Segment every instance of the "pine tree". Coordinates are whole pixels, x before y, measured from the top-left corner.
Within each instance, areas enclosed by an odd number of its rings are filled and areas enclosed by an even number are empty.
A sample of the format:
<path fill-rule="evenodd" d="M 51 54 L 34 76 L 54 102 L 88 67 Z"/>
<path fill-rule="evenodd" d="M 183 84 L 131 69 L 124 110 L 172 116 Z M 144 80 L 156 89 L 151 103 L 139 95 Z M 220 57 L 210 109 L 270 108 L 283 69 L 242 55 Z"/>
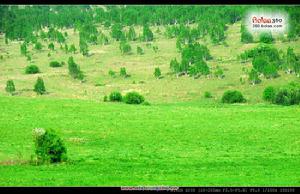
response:
<path fill-rule="evenodd" d="M 8 80 L 6 84 L 6 89 L 5 87 L 6 92 L 10 93 L 12 96 L 13 92 L 15 92 L 15 86 L 13 80 Z"/>
<path fill-rule="evenodd" d="M 81 70 L 80 69 L 80 68 L 74 61 L 73 57 L 69 57 L 68 62 L 68 67 L 69 73 L 71 76 L 72 77 L 75 79 L 83 80 L 84 76 Z"/>
<path fill-rule="evenodd" d="M 145 26 L 144 24 L 143 31 L 143 40 L 146 41 L 153 41 L 153 34 L 151 30 L 147 24 Z"/>
<path fill-rule="evenodd" d="M 136 33 L 133 26 L 132 25 L 129 29 L 129 31 L 127 37 L 129 41 L 135 41 L 136 39 Z"/>
<path fill-rule="evenodd" d="M 41 94 L 45 94 L 46 90 L 45 88 L 43 79 L 40 77 L 39 76 L 34 86 L 34 91 L 38 94 L 43 95 Z"/>
<path fill-rule="evenodd" d="M 256 70 L 252 68 L 252 70 L 250 71 L 248 79 L 251 84 L 253 85 L 257 84 L 261 82 L 261 79 L 259 77 L 257 70 Z"/>
<path fill-rule="evenodd" d="M 161 74 L 161 71 L 159 67 L 156 67 L 154 73 L 155 78 L 158 78 L 156 79 L 160 78 Z"/>
<path fill-rule="evenodd" d="M 22 55 L 26 56 L 27 52 L 27 46 L 25 42 L 22 44 L 21 43 L 20 50 Z"/>
<path fill-rule="evenodd" d="M 48 45 L 48 49 L 52 50 L 53 52 L 54 48 L 54 44 L 52 43 L 51 43 Z"/>

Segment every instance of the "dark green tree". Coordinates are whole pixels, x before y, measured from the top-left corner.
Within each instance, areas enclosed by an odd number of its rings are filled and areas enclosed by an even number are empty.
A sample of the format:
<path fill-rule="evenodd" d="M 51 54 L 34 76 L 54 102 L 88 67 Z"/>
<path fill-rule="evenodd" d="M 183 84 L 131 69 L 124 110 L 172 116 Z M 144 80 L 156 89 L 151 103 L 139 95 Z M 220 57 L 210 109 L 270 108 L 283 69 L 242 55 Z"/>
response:
<path fill-rule="evenodd" d="M 15 91 L 15 86 L 13 80 L 8 80 L 6 83 L 6 89 L 5 87 L 6 92 L 10 93 L 12 95 Z"/>
<path fill-rule="evenodd" d="M 39 76 L 34 86 L 34 91 L 38 94 L 42 95 L 45 94 L 46 91 L 43 79 L 40 77 Z"/>
<path fill-rule="evenodd" d="M 161 77 L 161 71 L 159 67 L 156 67 L 154 71 L 154 77 L 158 79 Z"/>

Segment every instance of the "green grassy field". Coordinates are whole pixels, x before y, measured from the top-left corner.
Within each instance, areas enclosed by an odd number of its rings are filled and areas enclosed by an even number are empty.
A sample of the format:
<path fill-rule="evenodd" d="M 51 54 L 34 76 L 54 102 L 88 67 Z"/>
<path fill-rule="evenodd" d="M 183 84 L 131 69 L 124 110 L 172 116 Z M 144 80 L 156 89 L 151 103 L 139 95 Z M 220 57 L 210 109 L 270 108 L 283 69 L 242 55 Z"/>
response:
<path fill-rule="evenodd" d="M 31 99 L 20 97 L 15 98 L 1 97 L 0 129 L 0 162 L 0 185 L 50 185 L 55 186 L 78 185 L 82 186 L 91 185 L 105 186 L 126 185 L 161 185 L 194 186 L 248 186 L 252 185 L 269 186 L 295 186 L 300 184 L 299 130 L 300 126 L 299 118 L 300 106 L 286 107 L 267 105 L 228 105 L 216 104 L 210 101 L 203 104 L 193 102 L 187 103 L 164 104 L 148 106 L 139 106 L 110 103 L 100 103 L 78 100 Z M 57 130 L 64 139 L 68 150 L 69 162 L 64 164 L 35 166 L 27 163 L 33 153 L 33 144 L 31 132 L 34 127 L 40 127 Z"/>
<path fill-rule="evenodd" d="M 48 67 L 51 60 L 66 61 L 71 54 L 66 54 L 58 48 L 47 57 L 48 52 L 47 45 L 51 42 L 42 42 L 44 49 L 39 52 L 30 50 L 33 55 L 33 64 L 37 64 L 43 73 L 32 75 L 25 75 L 24 70 L 29 63 L 20 53 L 20 42 L 12 42 L 5 46 L 4 37 L 0 35 L 0 49 L 4 59 L 0 61 L 0 186 L 114 186 L 163 185 L 186 186 L 295 186 L 300 185 L 300 106 L 287 107 L 267 104 L 262 99 L 262 90 L 269 85 L 276 86 L 299 80 L 295 75 L 288 75 L 280 71 L 280 77 L 275 79 L 264 79 L 260 85 L 241 84 L 239 80 L 241 76 L 245 76 L 242 70 L 244 66 L 250 68 L 251 63 L 242 64 L 236 57 L 245 50 L 256 47 L 258 43 L 244 44 L 240 42 L 240 22 L 228 27 L 226 41 L 228 45 L 212 45 L 209 40 L 200 40 L 203 44 L 207 45 L 214 59 L 208 63 L 213 69 L 218 65 L 225 69 L 225 79 L 207 78 L 194 79 L 186 76 L 177 78 L 168 74 L 170 60 L 181 55 L 176 50 L 176 39 L 167 39 L 161 34 L 154 33 L 155 37 L 153 44 L 158 46 L 159 50 L 157 54 L 142 42 L 130 43 L 133 49 L 133 55 L 122 55 L 119 49 L 119 43 L 115 42 L 105 46 L 94 45 L 90 47 L 91 57 L 84 57 L 79 53 L 72 55 L 87 77 L 87 82 L 82 83 L 69 77 L 67 67 L 55 68 Z M 34 153 L 32 129 L 39 127 L 56 130 L 65 141 L 69 159 L 67 163 L 35 166 L 28 162 Z M 103 96 L 114 90 L 120 90 L 123 94 L 132 90 L 139 91 L 152 106 L 140 106 L 103 102 Z M 227 89 L 236 89 L 242 92 L 248 101 L 244 104 L 226 105 L 220 103 L 221 96 Z M 43 77 L 48 94 L 43 96 L 36 95 L 32 89 L 38 75 Z M 275 46 L 285 52 L 289 45 L 294 48 L 295 53 L 300 54 L 300 40 L 289 42 L 276 41 Z M 124 65 L 131 78 L 112 78 L 107 74 L 110 69 L 117 71 Z M 14 79 L 18 94 L 10 97 L 4 90 L 7 79 Z M 78 45 L 78 33 L 69 28 L 67 42 Z M 154 67 L 160 67 L 164 78 L 158 80 L 153 77 Z M 142 46 L 145 50 L 145 55 L 140 56 L 136 54 L 136 46 Z M 206 90 L 212 93 L 213 99 L 206 99 L 202 96 Z"/>

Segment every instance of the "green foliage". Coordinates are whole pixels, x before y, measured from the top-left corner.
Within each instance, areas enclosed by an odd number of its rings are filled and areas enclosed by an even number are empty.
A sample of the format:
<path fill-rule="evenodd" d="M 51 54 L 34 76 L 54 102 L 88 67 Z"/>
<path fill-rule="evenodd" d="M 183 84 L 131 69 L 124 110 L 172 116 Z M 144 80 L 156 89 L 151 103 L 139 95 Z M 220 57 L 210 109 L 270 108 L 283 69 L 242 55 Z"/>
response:
<path fill-rule="evenodd" d="M 125 95 L 123 100 L 124 100 L 125 103 L 130 104 L 140 104 L 144 102 L 145 101 L 144 97 L 137 92 L 133 92 L 135 91 L 131 92 L 130 92 Z"/>
<path fill-rule="evenodd" d="M 277 88 L 271 87 L 271 86 L 266 88 L 263 93 L 263 99 L 267 101 L 275 104 L 287 106 L 291 105 L 300 104 L 300 85 L 293 82 L 292 82 L 288 84 Z"/>
<path fill-rule="evenodd" d="M 259 38 L 260 42 L 265 43 L 273 43 L 274 41 L 273 37 L 271 32 L 262 32 L 264 33 L 260 33 Z"/>
<path fill-rule="evenodd" d="M 34 86 L 34 91 L 38 94 L 42 95 L 46 93 L 46 91 L 43 79 L 40 77 L 39 76 Z"/>
<path fill-rule="evenodd" d="M 33 47 L 37 50 L 41 50 L 42 48 L 42 44 L 40 42 L 36 42 L 35 46 Z"/>
<path fill-rule="evenodd" d="M 153 46 L 153 50 L 156 54 L 158 51 L 158 46 Z"/>
<path fill-rule="evenodd" d="M 176 73 L 180 72 L 180 65 L 176 58 L 175 58 L 171 60 L 170 64 L 170 68 L 172 72 Z"/>
<path fill-rule="evenodd" d="M 106 94 L 103 99 L 104 102 L 107 102 L 108 100 L 108 96 Z"/>
<path fill-rule="evenodd" d="M 222 79 L 225 77 L 223 70 L 221 67 L 217 66 L 215 71 L 214 74 L 215 77 Z"/>
<path fill-rule="evenodd" d="M 294 73 L 298 75 L 299 75 L 300 71 L 300 63 L 299 56 L 298 58 L 294 52 L 293 48 L 289 47 L 288 48 L 285 56 L 284 57 L 283 62 L 284 60 L 283 69 L 288 73 Z"/>
<path fill-rule="evenodd" d="M 30 65 L 26 67 L 25 72 L 27 74 L 33 74 L 40 73 L 40 72 L 39 68 L 35 65 Z"/>
<path fill-rule="evenodd" d="M 122 31 L 122 25 L 119 23 L 115 24 L 114 24 L 111 29 L 111 34 L 112 38 L 116 39 L 118 41 L 122 39 L 124 35 Z"/>
<path fill-rule="evenodd" d="M 150 28 L 149 29 L 149 25 L 145 24 L 143 27 L 143 34 L 142 36 L 144 41 L 148 42 L 149 41 L 153 41 L 153 39 L 154 37 L 152 32 Z"/>
<path fill-rule="evenodd" d="M 112 92 L 111 92 L 109 96 L 109 100 L 112 102 L 121 102 L 122 100 L 122 94 L 118 91 L 114 91 Z"/>
<path fill-rule="evenodd" d="M 263 99 L 266 101 L 270 102 L 274 102 L 276 94 L 276 90 L 273 86 L 269 86 L 265 88 L 263 92 Z"/>
<path fill-rule="evenodd" d="M 47 163 L 57 163 L 62 162 L 67 160 L 67 150 L 62 139 L 61 139 L 55 131 L 51 130 L 38 129 L 34 129 L 33 131 L 33 135 L 35 147 L 35 153 L 37 158 L 37 162 L 40 164 Z"/>
<path fill-rule="evenodd" d="M 80 54 L 81 52 L 83 56 L 87 56 L 89 51 L 88 49 L 88 45 L 84 39 L 80 38 L 79 46 L 80 52 Z"/>
<path fill-rule="evenodd" d="M 137 46 L 137 54 L 142 55 L 144 54 L 144 50 L 139 46 Z"/>
<path fill-rule="evenodd" d="M 205 90 L 204 97 L 205 98 L 212 98 L 212 94 L 210 92 L 206 91 Z"/>
<path fill-rule="evenodd" d="M 69 74 L 75 79 L 83 80 L 84 79 L 84 75 L 82 71 L 80 69 L 79 65 L 75 63 L 73 57 L 69 57 L 68 62 L 68 66 Z"/>
<path fill-rule="evenodd" d="M 189 66 L 188 69 L 188 73 L 190 76 L 194 76 L 196 78 L 199 76 L 204 75 L 208 75 L 210 72 L 210 70 L 206 62 L 202 60 L 201 60 L 197 62 L 196 63 Z"/>
<path fill-rule="evenodd" d="M 243 96 L 241 92 L 236 90 L 229 90 L 225 92 L 224 93 L 221 100 L 223 104 L 224 103 L 242 103 L 246 102 L 246 100 Z"/>
<path fill-rule="evenodd" d="M 70 49 L 69 47 L 69 52 L 75 54 L 75 53 L 77 50 L 74 44 L 71 44 Z"/>
<path fill-rule="evenodd" d="M 24 43 L 22 43 L 20 47 L 20 51 L 22 55 L 26 56 L 27 52 L 27 45 L 24 41 Z"/>
<path fill-rule="evenodd" d="M 8 80 L 6 83 L 6 87 L 5 88 L 6 92 L 11 93 L 9 94 L 13 94 L 15 91 L 15 86 L 13 80 Z"/>
<path fill-rule="evenodd" d="M 154 77 L 158 79 L 159 78 L 161 77 L 161 71 L 159 67 L 156 67 L 154 71 Z"/>
<path fill-rule="evenodd" d="M 259 75 L 257 71 L 258 70 L 256 70 L 252 68 L 249 74 L 248 81 L 249 79 L 249 81 L 252 85 L 259 84 L 261 81 L 260 77 L 259 79 Z"/>
<path fill-rule="evenodd" d="M 137 39 L 136 34 L 136 33 L 133 26 L 130 26 L 129 31 L 127 35 L 127 39 L 130 41 L 135 41 Z"/>
<path fill-rule="evenodd" d="M 252 65 L 253 67 L 258 73 L 262 73 L 267 79 L 270 78 L 275 78 L 279 76 L 277 72 L 282 66 L 282 60 L 280 57 L 278 50 L 272 46 L 263 44 L 262 44 L 257 47 L 250 50 L 245 51 L 242 55 L 244 59 L 251 58 L 252 58 Z"/>
<path fill-rule="evenodd" d="M 248 31 L 244 25 L 241 25 L 241 42 L 246 43 L 252 43 L 253 41 L 253 37 L 251 33 L 249 32 Z"/>
<path fill-rule="evenodd" d="M 57 61 L 51 61 L 49 65 L 51 66 L 49 67 L 62 67 L 62 64 Z"/>
<path fill-rule="evenodd" d="M 52 43 L 51 42 L 48 46 L 48 50 L 49 49 L 53 51 L 55 48 L 54 44 Z"/>
<path fill-rule="evenodd" d="M 121 67 L 120 70 L 120 76 L 125 77 L 129 76 L 128 75 L 126 71 L 126 68 L 125 67 Z"/>
<path fill-rule="evenodd" d="M 122 54 L 130 54 L 132 49 L 131 48 L 131 47 L 128 42 L 122 41 L 121 42 L 119 47 L 120 49 Z"/>
<path fill-rule="evenodd" d="M 191 76 L 193 76 L 206 75 L 210 73 L 210 71 L 206 61 L 212 58 L 209 51 L 207 47 L 198 43 L 194 43 L 196 44 L 189 44 L 184 48 L 182 49 L 181 54 L 181 63 L 179 63 L 173 60 L 171 61 L 170 68 L 176 73 L 187 73 Z"/>
<path fill-rule="evenodd" d="M 109 70 L 108 74 L 112 77 L 115 78 L 116 76 L 116 72 L 112 70 Z"/>

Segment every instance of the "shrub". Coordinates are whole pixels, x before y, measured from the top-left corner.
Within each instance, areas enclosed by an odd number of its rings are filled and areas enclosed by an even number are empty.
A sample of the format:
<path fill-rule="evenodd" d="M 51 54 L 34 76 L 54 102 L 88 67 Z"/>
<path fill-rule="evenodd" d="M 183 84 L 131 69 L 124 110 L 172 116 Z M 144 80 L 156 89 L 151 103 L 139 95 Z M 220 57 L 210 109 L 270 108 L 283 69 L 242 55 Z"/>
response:
<path fill-rule="evenodd" d="M 206 91 L 204 94 L 204 97 L 207 98 L 212 98 L 212 94 L 210 92 Z"/>
<path fill-rule="evenodd" d="M 159 67 L 157 67 L 156 69 L 155 67 L 154 76 L 154 77 L 158 79 L 159 78 L 161 77 L 161 71 Z"/>
<path fill-rule="evenodd" d="M 271 32 L 263 32 L 265 33 L 261 33 L 259 37 L 260 42 L 265 43 L 272 43 L 274 40 Z"/>
<path fill-rule="evenodd" d="M 112 77 L 114 77 L 112 78 L 116 77 L 116 75 L 115 71 L 111 70 L 109 70 L 108 74 Z"/>
<path fill-rule="evenodd" d="M 128 104 L 140 104 L 144 102 L 145 100 L 143 96 L 136 92 L 131 92 L 127 93 L 124 97 L 124 102 Z"/>
<path fill-rule="evenodd" d="M 44 82 L 42 78 L 40 77 L 39 76 L 34 86 L 34 90 L 36 93 L 41 95 L 45 93 L 46 91 L 44 84 Z"/>
<path fill-rule="evenodd" d="M 289 84 L 278 89 L 276 93 L 274 98 L 274 102 L 275 104 L 286 105 L 286 106 L 289 105 L 299 104 L 300 102 L 300 86 L 296 84 L 292 83 Z"/>
<path fill-rule="evenodd" d="M 6 84 L 6 89 L 5 87 L 6 92 L 11 93 L 9 94 L 13 94 L 14 91 L 15 93 L 15 86 L 13 80 L 8 80 Z"/>
<path fill-rule="evenodd" d="M 75 63 L 73 57 L 69 57 L 68 62 L 68 66 L 69 74 L 75 79 L 83 80 L 84 78 L 83 72 L 80 69 L 79 65 Z"/>
<path fill-rule="evenodd" d="M 50 67 L 62 67 L 62 64 L 57 61 L 51 61 L 50 63 Z"/>
<path fill-rule="evenodd" d="M 35 74 L 40 72 L 39 68 L 35 65 L 30 65 L 26 67 L 25 72 L 27 74 Z"/>
<path fill-rule="evenodd" d="M 112 92 L 111 92 L 109 96 L 109 100 L 113 102 L 121 102 L 122 100 L 122 94 L 118 91 L 114 91 Z"/>
<path fill-rule="evenodd" d="M 49 49 L 53 51 L 55 48 L 54 44 L 52 43 L 51 42 L 48 46 L 48 50 Z"/>
<path fill-rule="evenodd" d="M 104 102 L 107 102 L 108 100 L 108 96 L 106 94 L 103 99 Z"/>
<path fill-rule="evenodd" d="M 120 76 L 127 77 L 126 67 L 125 69 L 125 67 L 121 67 L 120 70 Z"/>
<path fill-rule="evenodd" d="M 30 55 L 27 55 L 27 61 L 31 61 L 32 59 Z"/>
<path fill-rule="evenodd" d="M 144 54 L 144 51 L 141 47 L 137 46 L 137 54 L 142 55 Z"/>
<path fill-rule="evenodd" d="M 261 80 L 259 77 L 258 72 L 254 69 L 252 67 L 252 69 L 249 74 L 248 78 L 249 82 L 253 85 L 258 84 L 262 81 Z"/>
<path fill-rule="evenodd" d="M 41 50 L 42 48 L 42 44 L 39 42 L 37 42 L 34 47 L 36 50 Z"/>
<path fill-rule="evenodd" d="M 130 54 L 132 49 L 131 50 L 131 46 L 126 42 L 121 42 L 119 47 L 121 51 L 122 54 Z"/>
<path fill-rule="evenodd" d="M 37 158 L 37 162 L 40 163 L 56 163 L 64 161 L 66 161 L 67 157 L 67 150 L 61 138 L 57 135 L 55 131 L 51 130 L 38 129 L 34 129 L 33 131 L 33 135 L 35 146 L 35 153 Z"/>
<path fill-rule="evenodd" d="M 222 103 L 241 103 L 246 102 L 246 100 L 243 96 L 241 92 L 236 90 L 229 90 L 225 92 L 222 97 Z"/>
<path fill-rule="evenodd" d="M 275 88 L 271 86 L 268 86 L 268 88 L 267 86 L 263 92 L 263 99 L 269 102 L 274 102 L 275 98 L 276 92 Z"/>

